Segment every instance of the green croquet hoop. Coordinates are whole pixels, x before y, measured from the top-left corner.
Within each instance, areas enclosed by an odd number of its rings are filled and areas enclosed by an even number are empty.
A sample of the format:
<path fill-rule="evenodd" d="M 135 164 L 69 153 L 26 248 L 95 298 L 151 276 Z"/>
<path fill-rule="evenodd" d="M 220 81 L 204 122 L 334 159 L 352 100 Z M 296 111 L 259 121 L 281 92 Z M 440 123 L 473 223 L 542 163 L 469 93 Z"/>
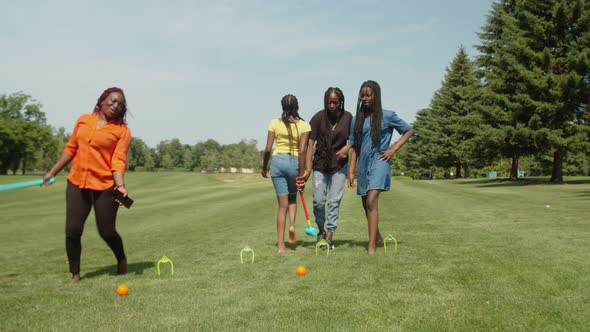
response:
<path fill-rule="evenodd" d="M 316 257 L 318 254 L 318 248 L 322 245 L 326 245 L 327 247 L 326 257 L 327 255 L 328 257 L 331 248 L 330 247 L 328 243 L 325 239 L 321 239 L 316 245 L 315 251 Z"/>
<path fill-rule="evenodd" d="M 244 264 L 243 257 L 243 253 L 246 252 L 252 252 L 252 260 L 251 264 L 254 264 L 255 256 L 254 250 L 248 245 L 247 245 L 241 250 L 240 254 L 240 258 L 241 264 Z"/>
<path fill-rule="evenodd" d="M 397 249 L 398 243 L 396 239 L 392 234 L 388 234 L 385 238 L 383 242 L 384 247 L 384 251 L 387 251 L 387 241 L 393 241 L 394 243 L 394 252 L 397 252 Z"/>
<path fill-rule="evenodd" d="M 157 266 L 157 272 L 159 276 L 161 273 L 160 268 L 160 264 L 163 263 L 170 263 L 171 269 L 171 276 L 174 272 L 174 267 L 173 263 L 170 259 L 165 256 L 164 256 L 158 261 Z"/>

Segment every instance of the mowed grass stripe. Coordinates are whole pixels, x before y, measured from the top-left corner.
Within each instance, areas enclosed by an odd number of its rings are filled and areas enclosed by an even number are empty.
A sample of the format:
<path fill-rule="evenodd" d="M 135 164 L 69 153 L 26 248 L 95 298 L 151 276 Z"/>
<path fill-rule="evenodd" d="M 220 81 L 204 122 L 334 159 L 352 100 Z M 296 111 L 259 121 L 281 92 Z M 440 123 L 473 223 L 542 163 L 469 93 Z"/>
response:
<path fill-rule="evenodd" d="M 550 186 L 549 192 L 536 186 L 499 186 L 494 182 L 393 180 L 391 192 L 383 193 L 380 203 L 382 233 L 393 232 L 400 241 L 398 254 L 380 249 L 375 257 L 366 256 L 366 222 L 359 199 L 352 190 L 346 190 L 341 212 L 341 222 L 335 237 L 337 248 L 329 257 L 322 252 L 316 257 L 312 238 L 304 235 L 303 210 L 298 210 L 298 253 L 279 257 L 276 253 L 276 199 L 270 181 L 259 177 L 221 176 L 212 178 L 197 174 L 160 173 L 155 179 L 151 174 L 131 173 L 126 178 L 139 203 L 157 198 L 159 186 L 180 191 L 193 198 L 160 202 L 157 210 L 140 205 L 120 212 L 119 229 L 123 236 L 132 267 L 129 276 L 114 276 L 114 259 L 89 219 L 83 240 L 82 266 L 84 279 L 81 287 L 66 287 L 67 269 L 63 244 L 63 212 L 55 212 L 47 217 L 54 229 L 36 238 L 40 256 L 16 237 L 6 237 L 6 246 L 21 251 L 15 265 L 7 253 L 0 260 L 6 269 L 0 273 L 0 284 L 4 295 L 0 300 L 0 326 L 2 330 L 51 329 L 70 330 L 73 325 L 99 330 L 269 330 L 333 329 L 338 330 L 556 330 L 581 331 L 587 328 L 589 267 L 588 226 L 582 219 L 588 204 L 579 193 L 590 192 L 590 185 Z M 164 253 L 175 261 L 175 274 L 156 277 L 155 263 Z M 239 264 L 239 252 L 247 243 L 256 250 L 256 264 Z M 126 298 L 118 298 L 113 291 L 120 282 L 128 284 L 132 294 Z M 555 200 L 556 210 L 532 210 L 543 200 Z M 306 278 L 295 277 L 296 265 L 304 265 L 309 269 Z M 19 210 L 9 208 L 10 218 L 19 218 Z M 306 197 L 311 210 L 311 191 L 308 187 Z M 559 222 L 554 220 L 554 212 L 563 215 Z M 33 225 L 42 226 L 39 220 L 30 220 Z M 29 200 L 35 201 L 36 190 Z"/>
<path fill-rule="evenodd" d="M 457 210 L 453 220 L 445 220 L 448 224 L 443 229 L 463 229 L 462 237 L 442 237 L 449 232 L 441 234 L 441 241 L 453 250 L 445 250 L 444 245 L 430 252 L 435 256 L 444 253 L 445 259 L 454 258 L 463 264 L 456 268 L 456 273 L 443 272 L 448 276 L 460 276 L 458 281 L 478 284 L 478 280 L 482 281 L 481 286 L 489 286 L 491 294 L 498 295 L 498 289 L 507 289 L 506 285 L 521 288 L 506 293 L 521 296 L 524 290 L 529 297 L 538 290 L 539 285 L 558 285 L 563 277 L 563 271 L 553 272 L 563 261 L 563 253 L 556 249 L 562 246 L 569 246 L 572 242 L 558 240 L 553 236 L 557 229 L 550 218 L 548 219 L 539 202 L 549 200 L 558 204 L 566 204 L 568 197 L 563 200 L 559 199 L 561 187 L 554 188 L 558 193 L 546 194 L 540 199 L 529 200 L 531 196 L 539 195 L 539 191 L 534 188 L 519 188 L 518 192 L 525 198 L 514 199 L 514 194 L 492 197 L 489 201 L 487 196 L 478 193 L 469 195 L 465 193 L 480 191 L 477 187 L 468 187 L 465 192 L 446 196 L 455 199 L 464 198 L 472 208 L 468 209 L 462 204 L 451 204 L 442 197 L 443 204 L 450 210 Z M 430 186 L 434 188 L 424 195 L 431 196 L 434 191 L 440 197 L 441 191 L 450 189 L 440 186 Z M 580 210 L 571 210 L 574 220 L 580 216 Z M 466 261 L 462 257 L 478 257 L 478 261 Z M 568 286 L 564 285 L 561 289 L 551 289 L 556 292 L 567 291 Z M 493 283 L 489 284 L 489 275 L 497 276 Z M 511 304 L 516 303 L 509 298 L 505 298 Z M 429 183 L 422 183 L 418 186 L 425 187 Z M 522 269 L 523 265 L 529 265 L 529 269 Z M 580 235 L 570 234 L 575 238 Z M 472 202 L 478 199 L 482 202 Z M 535 231 L 542 229 L 543 233 Z M 457 252 L 461 255 L 452 255 Z"/>

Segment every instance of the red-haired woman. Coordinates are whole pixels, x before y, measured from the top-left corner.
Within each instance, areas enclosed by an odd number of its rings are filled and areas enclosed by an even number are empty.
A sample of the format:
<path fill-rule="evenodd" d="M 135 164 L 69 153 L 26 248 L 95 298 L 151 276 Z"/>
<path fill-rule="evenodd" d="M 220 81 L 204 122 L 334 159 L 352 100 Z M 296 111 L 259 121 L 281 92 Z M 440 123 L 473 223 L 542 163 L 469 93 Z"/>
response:
<path fill-rule="evenodd" d="M 126 166 L 126 158 L 131 140 L 131 133 L 125 122 L 127 107 L 124 91 L 119 88 L 113 87 L 104 91 L 100 96 L 92 113 L 80 116 L 75 124 L 71 137 L 59 159 L 44 177 L 45 182 L 61 171 L 70 161 L 74 161 L 67 179 L 66 200 L 66 247 L 72 283 L 80 283 L 81 238 L 85 222 L 93 206 L 99 234 L 112 250 L 118 262 L 116 271 L 120 274 L 127 274 L 127 261 L 122 240 L 115 228 L 116 216 L 120 203 L 112 198 L 113 190 L 119 190 L 124 196 L 128 194 L 124 180 L 124 173 Z"/>

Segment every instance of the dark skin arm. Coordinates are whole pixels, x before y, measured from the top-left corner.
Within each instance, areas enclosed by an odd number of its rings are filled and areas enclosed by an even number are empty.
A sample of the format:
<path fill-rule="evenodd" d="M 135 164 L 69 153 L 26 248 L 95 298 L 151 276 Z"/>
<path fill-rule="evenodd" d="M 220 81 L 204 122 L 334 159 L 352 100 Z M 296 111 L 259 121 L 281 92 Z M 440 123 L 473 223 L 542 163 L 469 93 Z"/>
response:
<path fill-rule="evenodd" d="M 45 184 L 47 184 L 49 179 L 56 176 L 59 172 L 63 170 L 63 168 L 73 160 L 73 157 L 69 156 L 67 153 L 63 152 L 58 160 L 50 170 L 43 176 L 43 180 Z"/>
<path fill-rule="evenodd" d="M 379 159 L 387 161 L 404 145 L 413 134 L 414 130 L 411 128 L 403 134 L 401 138 L 397 141 L 389 148 L 387 150 L 379 152 L 380 154 Z M 348 187 L 352 189 L 356 187 L 354 183 L 354 176 L 356 169 L 357 159 L 357 155 L 356 151 L 353 146 L 350 150 L 351 152 L 350 162 L 348 176 Z"/>
<path fill-rule="evenodd" d="M 310 132 L 307 132 L 302 134 L 299 144 L 299 152 L 298 156 L 299 164 L 299 175 L 296 180 L 296 185 L 300 191 L 303 191 L 305 186 L 305 182 L 307 179 L 304 174 L 308 173 L 306 167 L 306 163 Z M 309 166 L 311 170 L 311 163 L 310 161 Z M 309 177 L 309 174 L 306 176 Z"/>
<path fill-rule="evenodd" d="M 268 131 L 267 137 L 267 141 L 266 146 L 264 151 L 262 168 L 261 173 L 261 175 L 265 178 L 269 177 L 268 176 L 268 164 L 269 162 L 273 144 L 274 144 L 275 136 L 274 132 Z"/>
<path fill-rule="evenodd" d="M 337 154 L 337 160 L 339 161 L 348 157 L 349 149 L 350 151 L 351 147 L 350 145 L 346 145 L 340 149 L 336 154 Z"/>
<path fill-rule="evenodd" d="M 413 129 L 411 128 L 403 134 L 399 140 L 394 143 L 391 147 L 384 151 L 379 151 L 380 155 L 379 158 L 380 160 L 389 161 L 393 155 L 394 154 L 403 146 L 414 133 Z"/>
<path fill-rule="evenodd" d="M 46 185 L 49 179 L 54 177 L 63 170 L 63 168 L 73 160 L 73 157 L 69 156 L 67 153 L 63 152 L 59 159 L 49 171 L 43 176 L 43 180 Z M 113 171 L 113 178 L 116 186 L 117 186 L 116 190 L 119 190 L 124 196 L 128 196 L 128 192 L 124 185 L 124 174 L 118 171 Z M 117 200 L 120 205 L 122 203 Z"/>
<path fill-rule="evenodd" d="M 348 174 L 348 187 L 352 189 L 355 189 L 356 187 L 354 182 L 356 169 L 357 159 L 357 153 L 355 148 L 351 146 L 350 151 L 350 160 Z"/>
<path fill-rule="evenodd" d="M 306 168 L 304 173 L 301 177 L 302 181 L 298 181 L 296 185 L 298 189 L 302 190 L 302 189 L 305 185 L 305 183 L 308 179 L 312 172 L 312 170 L 313 148 L 315 144 L 315 140 L 314 140 L 310 138 L 309 137 L 308 142 L 306 149 L 307 149 L 305 158 L 305 162 Z"/>

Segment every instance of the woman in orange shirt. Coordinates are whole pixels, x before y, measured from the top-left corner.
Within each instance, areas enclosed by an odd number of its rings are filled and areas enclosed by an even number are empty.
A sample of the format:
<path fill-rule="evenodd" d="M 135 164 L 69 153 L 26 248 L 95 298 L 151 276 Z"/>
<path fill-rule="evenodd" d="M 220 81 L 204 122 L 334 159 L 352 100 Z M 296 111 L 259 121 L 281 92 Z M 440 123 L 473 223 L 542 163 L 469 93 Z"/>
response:
<path fill-rule="evenodd" d="M 100 236 L 110 247 L 118 261 L 117 270 L 119 274 L 127 274 L 127 262 L 122 240 L 116 230 L 115 224 L 117 212 L 120 202 L 114 200 L 112 196 L 114 190 L 120 191 L 125 197 L 128 193 L 123 180 L 126 166 L 126 159 L 131 140 L 131 133 L 125 122 L 127 108 L 125 96 L 122 89 L 113 87 L 104 91 L 99 97 L 93 112 L 79 117 L 74 127 L 71 137 L 58 161 L 44 177 L 45 181 L 55 176 L 71 161 L 74 161 L 67 179 L 66 200 L 66 246 L 72 283 L 78 283 L 80 279 L 81 238 L 85 222 L 93 206 Z"/>

